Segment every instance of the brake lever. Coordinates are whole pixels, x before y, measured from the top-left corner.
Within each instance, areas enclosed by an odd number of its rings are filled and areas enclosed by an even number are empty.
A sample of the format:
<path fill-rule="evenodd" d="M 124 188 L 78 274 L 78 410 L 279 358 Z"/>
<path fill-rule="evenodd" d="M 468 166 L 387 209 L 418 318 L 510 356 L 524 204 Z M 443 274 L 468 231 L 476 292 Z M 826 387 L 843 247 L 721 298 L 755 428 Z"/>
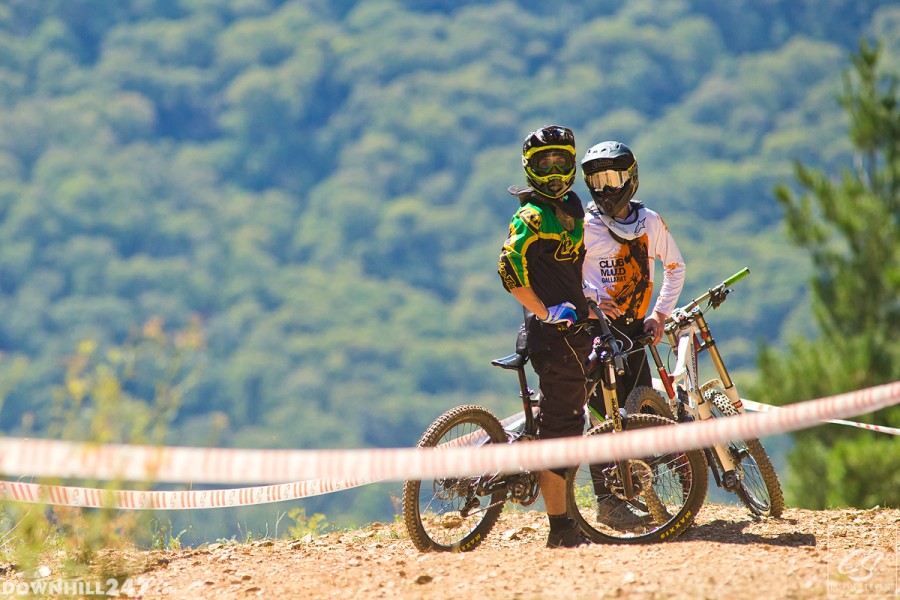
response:
<path fill-rule="evenodd" d="M 724 284 L 720 284 L 720 285 L 709 290 L 710 296 L 708 304 L 712 309 L 716 309 L 725 301 L 727 296 L 732 290 L 728 288 L 726 288 Z"/>

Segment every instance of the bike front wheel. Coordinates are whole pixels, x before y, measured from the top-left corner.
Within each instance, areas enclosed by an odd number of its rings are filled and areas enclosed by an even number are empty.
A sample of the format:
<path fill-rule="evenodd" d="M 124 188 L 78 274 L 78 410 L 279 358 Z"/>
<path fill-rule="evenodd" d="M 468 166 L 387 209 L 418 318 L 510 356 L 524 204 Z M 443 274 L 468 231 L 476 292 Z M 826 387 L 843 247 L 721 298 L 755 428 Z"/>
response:
<path fill-rule="evenodd" d="M 734 491 L 743 504 L 756 516 L 780 517 L 785 507 L 782 490 L 775 470 L 761 442 L 757 438 L 741 441 L 729 442 L 728 449 L 737 466 L 739 485 Z M 715 418 L 719 418 L 738 415 L 739 412 L 724 393 L 718 390 L 711 389 L 704 392 L 704 398 L 711 403 L 710 411 Z"/>
<path fill-rule="evenodd" d="M 566 480 L 566 497 L 568 513 L 578 522 L 586 536 L 596 543 L 642 543 L 667 541 L 676 538 L 689 528 L 705 500 L 708 483 L 708 466 L 702 451 L 658 453 L 617 463 L 582 464 L 568 470 Z M 651 414 L 629 414 L 622 425 L 628 431 L 653 427 L 675 425 L 675 421 Z M 586 435 L 603 435 L 613 431 L 612 421 L 606 421 L 588 431 Z M 631 475 L 633 489 L 630 495 L 625 493 L 620 476 L 623 471 Z"/>
<path fill-rule="evenodd" d="M 673 420 L 677 420 L 666 398 L 654 389 L 646 386 L 637 386 L 629 395 L 626 400 L 625 409 L 627 414 L 643 413 L 646 414 L 655 414 Z"/>
<path fill-rule="evenodd" d="M 402 508 L 405 527 L 415 547 L 422 552 L 433 551 L 459 552 L 472 550 L 481 543 L 497 521 L 506 497 L 505 489 L 494 488 L 490 492 L 490 475 L 471 477 L 449 477 L 425 481 L 405 481 L 402 494 Z M 434 421 L 417 444 L 417 448 L 440 447 L 473 447 L 491 443 L 507 443 L 507 435 L 498 419 L 489 411 L 480 406 L 464 405 L 450 410 Z"/>

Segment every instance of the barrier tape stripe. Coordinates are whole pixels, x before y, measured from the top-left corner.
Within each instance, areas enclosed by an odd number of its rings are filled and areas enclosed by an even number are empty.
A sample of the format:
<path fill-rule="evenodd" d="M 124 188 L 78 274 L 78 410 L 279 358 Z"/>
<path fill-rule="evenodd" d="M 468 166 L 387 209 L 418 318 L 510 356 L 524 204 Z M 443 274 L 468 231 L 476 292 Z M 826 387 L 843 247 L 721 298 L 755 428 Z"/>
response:
<path fill-rule="evenodd" d="M 872 431 L 896 436 L 900 436 L 900 429 L 886 426 L 836 419 L 831 419 L 823 421 L 827 423 L 843 425 L 866 429 Z M 766 412 L 774 410 L 779 410 L 783 407 L 774 406 L 756 402 L 749 400 L 742 399 L 742 401 L 748 409 L 759 412 Z"/>
<path fill-rule="evenodd" d="M 0 480 L 0 500 L 78 507 L 150 510 L 179 510 L 246 506 L 299 499 L 353 488 L 375 482 L 366 480 L 321 480 L 316 480 L 247 488 L 195 491 L 167 491 L 111 490 L 94 488 L 46 485 Z M 452 447 L 476 443 L 486 435 L 482 430 L 464 435 L 440 446 Z M 520 412 L 500 421 L 503 427 L 509 429 L 520 427 L 525 417 Z"/>
<path fill-rule="evenodd" d="M 213 490 L 163 491 L 113 490 L 80 487 L 47 485 L 8 481 L 0 481 L 0 501 L 12 501 L 78 507 L 141 510 L 179 510 L 246 506 L 292 500 L 335 492 L 372 483 L 367 480 L 323 480 L 322 479 L 256 487 Z"/>
<path fill-rule="evenodd" d="M 244 455 L 246 462 L 262 462 L 262 471 L 250 480 L 239 476 L 228 478 L 227 483 L 269 483 L 278 480 L 278 476 L 266 478 L 266 456 L 273 457 L 272 463 L 277 463 L 277 459 L 283 453 L 317 456 L 325 473 L 339 468 L 340 456 L 345 450 L 290 451 L 223 449 L 217 448 L 156 447 L 111 444 L 102 446 L 96 444 L 36 439 L 0 438 L 0 473 L 36 477 L 51 477 L 181 483 L 221 483 L 221 480 L 185 476 L 168 479 L 155 479 L 149 476 L 160 468 L 160 457 L 169 452 L 172 456 L 164 460 L 175 465 L 182 461 L 192 461 L 183 464 L 198 465 L 201 473 L 219 473 L 226 469 L 239 472 L 239 468 L 228 469 L 231 461 Z M 442 448 L 471 445 L 487 434 L 482 431 L 476 431 L 441 445 Z M 141 477 L 130 479 L 116 466 L 128 464 L 145 464 L 145 474 Z M 499 421 L 505 429 L 519 428 L 524 420 L 523 412 Z M 343 482 L 326 476 L 318 479 Z M 118 461 L 112 460 L 116 455 L 126 457 Z M 198 461 L 196 454 L 202 455 Z"/>
<path fill-rule="evenodd" d="M 166 510 L 181 510 L 246 506 L 300 499 L 353 488 L 375 482 L 367 480 L 342 480 L 320 479 L 314 480 L 246 488 L 192 491 L 165 491 L 113 490 L 79 487 L 46 485 L 7 481 L 0 481 L 0 500 L 80 507 L 143 510 L 147 509 Z M 832 419 L 824 422 L 848 425 L 893 435 L 900 435 L 900 429 L 864 423 Z M 748 400 L 741 399 L 749 410 L 760 412 L 778 410 L 782 408 Z M 470 444 L 480 436 L 478 431 L 454 440 L 441 447 L 454 447 Z M 524 414 L 520 412 L 501 421 L 504 428 L 511 429 L 521 426 Z M 208 464 L 215 463 L 219 455 L 211 452 Z M 659 379 L 654 379 L 654 387 L 662 389 Z"/>
<path fill-rule="evenodd" d="M 674 452 L 706 447 L 725 441 L 757 438 L 812 426 L 820 421 L 867 413 L 900 402 L 900 381 L 889 384 L 792 405 L 777 411 L 749 413 L 739 416 L 605 436 L 591 436 L 484 446 L 474 451 L 470 448 L 409 448 L 322 451 L 300 450 L 207 449 L 189 447 L 103 446 L 69 442 L 7 438 L 0 440 L 0 473 L 29 476 L 160 482 L 267 484 L 302 481 L 311 479 L 389 481 L 472 475 L 488 472 L 561 468 L 585 462 L 604 462 L 642 456 L 659 452 Z"/>
<path fill-rule="evenodd" d="M 821 422 L 849 426 L 866 429 L 868 430 L 891 435 L 900 436 L 900 429 L 884 426 L 837 419 L 826 419 Z M 779 410 L 784 408 L 741 398 L 741 401 L 747 409 L 757 412 L 768 412 L 774 410 Z M 665 389 L 660 379 L 653 377 L 653 387 L 658 391 L 665 393 Z"/>

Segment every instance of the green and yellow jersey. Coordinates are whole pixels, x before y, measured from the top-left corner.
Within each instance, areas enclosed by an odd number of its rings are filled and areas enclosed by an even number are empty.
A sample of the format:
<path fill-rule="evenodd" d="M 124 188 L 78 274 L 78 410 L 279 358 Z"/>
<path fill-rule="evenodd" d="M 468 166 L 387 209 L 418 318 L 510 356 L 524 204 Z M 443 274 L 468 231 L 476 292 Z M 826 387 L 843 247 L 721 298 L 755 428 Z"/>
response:
<path fill-rule="evenodd" d="M 570 192 L 559 201 L 551 201 L 527 189 L 513 188 L 509 191 L 520 198 L 521 206 L 512 218 L 509 227 L 509 234 L 503 245 L 497 270 L 507 291 L 529 285 L 547 308 L 567 301 L 575 305 L 578 318 L 582 319 L 588 317 L 588 307 L 583 293 L 582 268 L 585 257 L 584 236 L 584 210 L 580 199 L 574 192 Z M 529 314 L 525 325 L 530 329 L 535 326 L 527 321 L 540 322 Z M 549 326 L 555 331 L 559 327 Z"/>

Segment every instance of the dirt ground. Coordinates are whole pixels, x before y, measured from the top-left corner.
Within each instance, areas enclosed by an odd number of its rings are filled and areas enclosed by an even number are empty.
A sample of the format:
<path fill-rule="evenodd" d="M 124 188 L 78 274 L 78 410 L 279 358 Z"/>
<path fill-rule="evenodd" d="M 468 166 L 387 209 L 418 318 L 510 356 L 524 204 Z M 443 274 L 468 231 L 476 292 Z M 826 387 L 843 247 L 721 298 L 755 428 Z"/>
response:
<path fill-rule="evenodd" d="M 900 596 L 900 509 L 814 511 L 787 509 L 782 519 L 755 520 L 743 507 L 706 504 L 700 512 L 694 526 L 677 541 L 651 545 L 595 545 L 573 549 L 548 549 L 544 546 L 548 529 L 544 514 L 530 511 L 506 511 L 481 547 L 464 554 L 418 553 L 400 524 L 374 524 L 364 529 L 296 540 L 266 540 L 245 544 L 213 544 L 190 550 L 146 553 L 147 570 L 135 578 L 137 598 L 353 598 L 427 599 L 444 597 L 501 599 L 688 598 L 692 599 L 890 597 Z"/>

